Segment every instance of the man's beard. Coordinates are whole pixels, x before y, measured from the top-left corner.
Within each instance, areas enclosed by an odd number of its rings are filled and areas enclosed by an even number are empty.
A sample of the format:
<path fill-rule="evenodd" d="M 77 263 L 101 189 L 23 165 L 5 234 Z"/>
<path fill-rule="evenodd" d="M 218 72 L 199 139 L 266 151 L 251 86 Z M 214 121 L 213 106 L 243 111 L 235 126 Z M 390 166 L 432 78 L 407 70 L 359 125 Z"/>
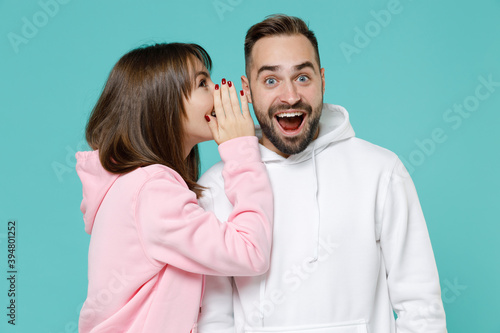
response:
<path fill-rule="evenodd" d="M 322 102 L 317 106 L 313 110 L 312 106 L 304 102 L 300 101 L 293 105 L 273 105 L 267 110 L 267 115 L 259 110 L 254 106 L 255 114 L 261 127 L 263 133 L 272 144 L 280 151 L 285 154 L 290 155 L 296 154 L 304 151 L 314 138 L 318 128 L 323 104 Z M 307 122 L 304 124 L 300 134 L 290 137 L 284 136 L 276 126 L 277 126 L 273 119 L 277 111 L 281 111 L 290 110 L 290 109 L 306 111 L 307 117 Z"/>

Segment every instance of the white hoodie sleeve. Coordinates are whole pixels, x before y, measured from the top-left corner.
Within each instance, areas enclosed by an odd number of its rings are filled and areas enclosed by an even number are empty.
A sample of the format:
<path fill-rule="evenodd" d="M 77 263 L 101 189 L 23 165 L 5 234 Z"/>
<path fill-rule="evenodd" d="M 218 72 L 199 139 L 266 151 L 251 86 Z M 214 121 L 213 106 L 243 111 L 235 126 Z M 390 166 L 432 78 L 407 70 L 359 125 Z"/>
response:
<path fill-rule="evenodd" d="M 394 309 L 397 315 L 397 333 L 443 333 L 447 332 L 437 269 L 425 221 L 413 182 L 403 164 L 398 160 L 395 165 L 390 178 L 382 216 L 380 235 L 380 242 L 384 259 L 386 264 L 387 276 L 390 298 Z"/>
<path fill-rule="evenodd" d="M 207 275 L 205 281 L 205 290 L 202 302 L 201 312 L 198 321 L 198 333 L 235 333 L 233 303 L 233 288 L 232 277 L 212 276 Z M 217 217 L 221 221 L 225 220 L 225 215 L 231 210 L 231 206 L 224 193 L 224 185 L 222 177 L 216 177 L 221 174 L 215 166 L 203 175 L 199 182 L 203 186 L 207 187 L 202 198 L 200 198 L 199 203 L 201 207 L 208 211 L 212 211 Z"/>
<path fill-rule="evenodd" d="M 206 276 L 205 291 L 202 303 L 201 312 L 198 321 L 198 333 L 235 333 L 235 328 L 233 306 L 233 286 L 231 277 L 210 276 Z"/>

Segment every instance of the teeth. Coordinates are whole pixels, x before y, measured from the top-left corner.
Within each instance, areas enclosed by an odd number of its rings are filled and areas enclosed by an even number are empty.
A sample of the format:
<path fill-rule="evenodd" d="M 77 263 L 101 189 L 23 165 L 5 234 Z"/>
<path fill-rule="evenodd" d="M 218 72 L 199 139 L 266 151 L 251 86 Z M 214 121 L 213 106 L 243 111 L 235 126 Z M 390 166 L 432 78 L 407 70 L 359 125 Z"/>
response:
<path fill-rule="evenodd" d="M 276 116 L 278 117 L 289 117 L 300 116 L 303 114 L 300 112 L 292 112 L 288 113 L 281 113 Z"/>
<path fill-rule="evenodd" d="M 211 114 L 212 116 L 216 117 L 216 115 L 215 111 L 212 111 Z"/>

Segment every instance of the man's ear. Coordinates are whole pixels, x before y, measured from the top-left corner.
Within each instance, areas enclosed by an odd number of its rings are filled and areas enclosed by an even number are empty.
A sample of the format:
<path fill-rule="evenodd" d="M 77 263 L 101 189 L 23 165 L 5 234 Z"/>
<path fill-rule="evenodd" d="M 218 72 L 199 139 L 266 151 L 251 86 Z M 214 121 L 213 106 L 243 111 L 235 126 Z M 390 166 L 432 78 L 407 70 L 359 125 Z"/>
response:
<path fill-rule="evenodd" d="M 252 99 L 249 85 L 249 81 L 247 77 L 243 75 L 242 74 L 241 79 L 242 87 L 245 95 L 246 95 L 248 103 L 252 103 Z"/>
<path fill-rule="evenodd" d="M 320 71 L 321 75 L 322 82 L 323 92 L 323 96 L 325 92 L 325 69 L 323 68 L 322 67 Z"/>

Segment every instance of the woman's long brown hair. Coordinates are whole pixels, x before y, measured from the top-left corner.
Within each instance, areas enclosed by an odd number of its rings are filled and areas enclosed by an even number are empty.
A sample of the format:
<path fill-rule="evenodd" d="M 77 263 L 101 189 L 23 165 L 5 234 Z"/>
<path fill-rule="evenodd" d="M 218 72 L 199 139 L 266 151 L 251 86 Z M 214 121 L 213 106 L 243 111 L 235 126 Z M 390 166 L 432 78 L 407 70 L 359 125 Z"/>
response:
<path fill-rule="evenodd" d="M 99 151 L 100 162 L 107 171 L 118 174 L 127 173 L 137 168 L 155 164 L 160 164 L 170 167 L 180 174 L 190 188 L 200 198 L 203 188 L 196 183 L 200 170 L 198 147 L 194 146 L 186 159 L 184 158 L 182 117 L 186 116 L 183 99 L 189 99 L 194 83 L 192 69 L 197 58 L 210 71 L 212 63 L 207 52 L 198 44 L 169 43 L 168 44 L 157 44 L 133 50 L 123 56 L 112 69 L 103 91 L 92 112 L 86 127 L 86 138 L 91 148 Z"/>

